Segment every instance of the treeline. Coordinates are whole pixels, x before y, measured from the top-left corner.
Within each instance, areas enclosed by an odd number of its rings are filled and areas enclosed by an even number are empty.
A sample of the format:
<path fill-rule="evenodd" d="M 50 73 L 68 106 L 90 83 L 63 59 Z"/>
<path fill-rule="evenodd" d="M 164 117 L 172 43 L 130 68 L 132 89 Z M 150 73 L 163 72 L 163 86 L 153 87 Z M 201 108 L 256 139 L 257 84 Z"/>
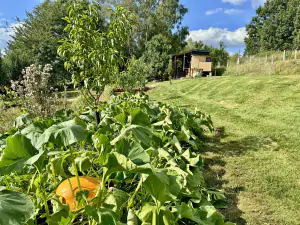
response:
<path fill-rule="evenodd" d="M 258 53 L 262 51 L 281 51 L 285 50 L 298 49 L 300 46 L 300 0 L 267 0 L 265 4 L 257 9 L 256 13 L 257 15 L 253 17 L 250 23 L 246 27 L 247 32 L 248 36 L 245 40 L 246 45 L 245 54 L 248 55 L 253 55 Z"/>
<path fill-rule="evenodd" d="M 222 63 L 227 61 L 228 54 L 225 49 L 225 46 L 221 43 L 220 48 L 215 48 L 204 45 L 199 45 L 200 42 L 186 41 L 188 34 L 188 27 L 182 25 L 183 16 L 189 11 L 177 0 L 138 0 L 134 1 L 120 0 L 97 0 L 99 7 L 101 17 L 98 23 L 99 28 L 105 31 L 112 11 L 109 9 L 121 6 L 132 12 L 135 16 L 132 23 L 132 33 L 126 44 L 127 45 L 125 55 L 126 66 L 119 69 L 121 72 L 129 68 L 133 71 L 138 70 L 150 77 L 162 80 L 168 78 L 170 70 L 170 55 L 183 51 L 188 48 L 193 48 L 211 50 L 214 58 L 214 64 Z M 4 57 L 0 57 L 0 84 L 7 83 L 11 80 L 16 80 L 21 78 L 21 71 L 26 67 L 32 64 L 44 65 L 50 63 L 53 67 L 53 74 L 51 78 L 53 84 L 59 84 L 71 80 L 71 73 L 66 72 L 62 58 L 58 56 L 57 50 L 61 43 L 60 41 L 68 36 L 68 31 L 65 31 L 66 21 L 62 19 L 68 15 L 68 8 L 72 0 L 47 0 L 35 7 L 32 12 L 27 13 L 27 18 L 23 21 L 19 21 L 21 25 L 16 27 L 16 32 L 12 39 L 9 43 Z M 128 76 L 132 76 L 129 72 Z"/>

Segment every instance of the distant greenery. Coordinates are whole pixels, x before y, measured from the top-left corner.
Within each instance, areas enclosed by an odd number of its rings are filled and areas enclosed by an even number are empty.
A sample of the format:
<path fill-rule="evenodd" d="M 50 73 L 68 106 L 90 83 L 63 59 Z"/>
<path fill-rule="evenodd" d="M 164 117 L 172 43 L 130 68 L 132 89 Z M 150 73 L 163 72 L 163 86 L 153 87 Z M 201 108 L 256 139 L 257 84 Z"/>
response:
<path fill-rule="evenodd" d="M 152 65 L 146 64 L 143 58 L 135 59 L 137 58 L 133 57 L 127 62 L 126 68 L 127 69 L 117 74 L 116 78 L 116 82 L 114 83 L 114 87 L 118 88 L 122 88 L 126 90 L 129 90 L 135 88 L 145 88 L 147 84 L 148 80 L 148 78 L 153 74 L 151 66 Z"/>
<path fill-rule="evenodd" d="M 53 75 L 51 78 L 53 84 L 56 84 L 70 78 L 70 76 L 65 71 L 63 67 L 63 61 L 58 56 L 56 52 L 57 48 L 59 45 L 59 40 L 66 36 L 66 32 L 64 32 L 64 27 L 66 26 L 66 22 L 61 19 L 67 15 L 68 0 L 61 0 L 53 1 L 47 0 L 34 8 L 33 12 L 27 12 L 27 16 L 24 21 L 20 21 L 22 25 L 15 27 L 16 32 L 11 41 L 9 41 L 5 56 L 3 60 L 3 72 L 6 76 L 4 77 L 6 82 L 10 80 L 19 79 L 21 76 L 21 71 L 26 67 L 32 64 L 44 65 L 50 63 L 53 67 Z"/>
<path fill-rule="evenodd" d="M 148 1 L 140 0 L 133 1 L 121 0 L 97 0 L 108 7 L 112 4 L 121 6 L 131 11 L 136 16 L 135 21 L 132 25 L 133 32 L 130 41 L 129 39 L 128 55 L 134 55 L 138 58 L 142 56 L 146 49 L 149 41 L 157 35 L 162 35 L 168 38 L 171 44 L 173 53 L 182 50 L 186 43 L 185 39 L 189 33 L 188 31 L 188 27 L 182 25 L 183 16 L 189 11 L 178 0 L 165 0 L 161 1 L 155 0 L 146 0 Z"/>
<path fill-rule="evenodd" d="M 251 21 L 246 27 L 247 32 L 249 36 L 245 40 L 246 45 L 245 54 L 252 55 L 256 54 L 261 51 L 280 50 L 280 51 L 287 50 L 295 49 L 300 47 L 300 0 L 273 0 L 271 1 L 266 1 L 265 5 L 259 7 L 256 11 L 257 15 L 253 17 Z"/>
<path fill-rule="evenodd" d="M 168 67 L 170 59 L 170 54 L 173 52 L 172 45 L 170 38 L 161 34 L 154 36 L 151 40 L 147 42 L 146 48 L 141 59 L 152 68 L 152 79 L 160 80 L 164 80 L 168 79 L 168 75 L 171 71 L 168 71 Z"/>

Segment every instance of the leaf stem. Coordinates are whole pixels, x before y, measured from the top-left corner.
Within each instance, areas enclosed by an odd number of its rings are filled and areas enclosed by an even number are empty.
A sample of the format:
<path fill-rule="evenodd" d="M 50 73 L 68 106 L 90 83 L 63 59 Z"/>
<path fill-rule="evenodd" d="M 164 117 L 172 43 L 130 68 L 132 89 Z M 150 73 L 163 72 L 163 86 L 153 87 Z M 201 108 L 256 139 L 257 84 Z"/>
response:
<path fill-rule="evenodd" d="M 80 186 L 80 181 L 78 173 L 77 165 L 76 165 L 73 153 L 73 148 L 74 147 L 70 146 L 70 153 L 72 162 L 75 172 L 76 179 L 78 184 L 79 191 L 82 191 L 81 184 Z"/>
<path fill-rule="evenodd" d="M 128 203 L 127 209 L 128 211 L 131 207 L 134 201 L 134 199 L 139 190 L 142 186 L 143 181 L 141 176 L 140 179 L 140 180 L 138 185 L 130 199 Z"/>

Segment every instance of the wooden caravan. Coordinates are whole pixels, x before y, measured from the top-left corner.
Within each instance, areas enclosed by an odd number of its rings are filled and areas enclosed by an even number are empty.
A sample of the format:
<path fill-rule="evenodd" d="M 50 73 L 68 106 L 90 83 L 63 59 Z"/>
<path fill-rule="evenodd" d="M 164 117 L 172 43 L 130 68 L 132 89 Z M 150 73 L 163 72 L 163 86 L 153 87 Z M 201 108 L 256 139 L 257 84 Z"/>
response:
<path fill-rule="evenodd" d="M 205 76 L 210 74 L 212 69 L 212 58 L 209 56 L 210 52 L 205 50 L 192 50 L 187 52 L 176 54 L 172 56 L 173 70 L 173 77 L 176 79 L 184 77 L 188 77 Z"/>

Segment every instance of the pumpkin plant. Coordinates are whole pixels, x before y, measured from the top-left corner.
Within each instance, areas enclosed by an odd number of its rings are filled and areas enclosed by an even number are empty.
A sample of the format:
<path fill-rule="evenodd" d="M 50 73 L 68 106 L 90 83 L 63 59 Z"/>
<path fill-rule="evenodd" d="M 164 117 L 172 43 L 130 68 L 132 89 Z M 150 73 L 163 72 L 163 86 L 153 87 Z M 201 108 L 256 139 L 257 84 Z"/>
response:
<path fill-rule="evenodd" d="M 212 121 L 200 111 L 192 112 L 171 107 L 164 104 L 154 104 L 143 94 L 135 95 L 123 94 L 112 98 L 111 103 L 101 103 L 100 123 L 97 127 L 91 110 L 75 112 L 61 110 L 47 118 L 27 118 L 26 123 L 21 123 L 16 127 L 1 136 L 0 140 L 5 140 L 1 147 L 0 176 L 0 221 L 4 224 L 104 224 L 176 224 L 229 225 L 219 213 L 217 208 L 225 207 L 225 197 L 222 191 L 208 189 L 202 174 L 202 164 L 201 151 L 206 131 L 212 130 Z"/>

